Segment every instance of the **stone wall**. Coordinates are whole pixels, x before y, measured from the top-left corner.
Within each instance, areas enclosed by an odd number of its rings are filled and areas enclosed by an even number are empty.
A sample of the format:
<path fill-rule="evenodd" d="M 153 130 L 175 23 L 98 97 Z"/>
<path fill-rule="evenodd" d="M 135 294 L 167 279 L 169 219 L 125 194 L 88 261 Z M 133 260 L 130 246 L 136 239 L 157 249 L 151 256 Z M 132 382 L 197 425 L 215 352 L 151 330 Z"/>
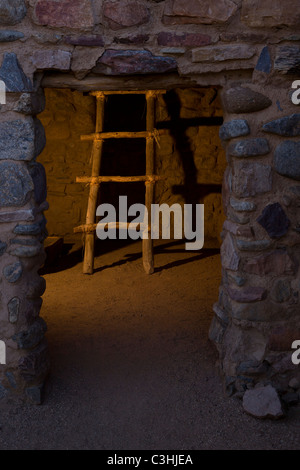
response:
<path fill-rule="evenodd" d="M 282 397 L 300 387 L 299 368 L 291 362 L 291 342 L 300 338 L 299 309 L 299 263 L 300 259 L 299 204 L 299 125 L 300 113 L 291 100 L 292 84 L 299 77 L 300 61 L 299 32 L 300 6 L 298 1 L 259 0 L 189 0 L 118 0 L 8 0 L 0 2 L 0 53 L 1 57 L 0 78 L 6 83 L 7 101 L 0 110 L 0 211 L 1 333 L 7 344 L 8 365 L 0 370 L 0 396 L 8 397 L 14 394 L 39 402 L 41 389 L 48 367 L 46 346 L 44 340 L 45 325 L 38 315 L 45 282 L 36 274 L 43 259 L 42 241 L 45 236 L 43 211 L 47 208 L 44 169 L 36 160 L 45 145 L 43 129 L 37 117 L 44 108 L 43 88 L 47 86 L 85 91 L 106 89 L 149 88 L 185 89 L 209 86 L 221 90 L 224 121 L 220 135 L 223 140 L 228 164 L 223 183 L 223 204 L 227 219 L 223 225 L 222 264 L 223 276 L 210 334 L 220 353 L 220 366 L 228 393 L 244 394 L 250 392 L 256 384 L 273 386 Z"/>
<path fill-rule="evenodd" d="M 156 113 L 156 123 L 161 128 L 170 128 L 170 135 L 162 135 L 156 148 L 156 173 L 166 178 L 156 185 L 156 202 L 160 204 L 166 203 L 170 205 L 177 203 L 181 204 L 202 202 L 205 206 L 205 247 L 220 246 L 220 235 L 224 219 L 221 195 L 221 186 L 226 164 L 225 154 L 219 136 L 219 126 L 215 123 L 222 120 L 222 112 L 220 102 L 214 88 L 199 88 L 195 89 L 176 89 L 158 98 Z M 73 234 L 73 228 L 85 222 L 88 194 L 88 186 L 74 182 L 77 176 L 89 176 L 91 172 L 91 143 L 80 141 L 80 135 L 95 132 L 95 105 L 93 97 L 84 95 L 80 92 L 62 89 L 45 89 L 46 105 L 45 110 L 38 116 L 45 129 L 47 145 L 37 160 L 45 167 L 47 178 L 47 200 L 50 206 L 47 212 L 47 229 L 50 236 L 61 236 L 67 242 L 81 240 L 81 234 Z M 130 145 L 118 141 L 113 149 L 104 149 L 103 160 L 109 160 L 105 166 L 106 173 L 121 175 L 128 172 L 127 165 L 136 166 L 137 174 L 144 174 L 143 164 L 139 166 L 139 160 L 145 160 L 145 142 L 141 143 L 141 154 L 135 155 L 131 140 Z M 119 105 L 115 105 L 114 113 L 123 113 L 125 119 L 132 119 L 134 125 L 134 118 L 127 107 L 122 108 L 122 100 Z M 131 193 L 136 191 L 136 185 L 128 185 L 124 188 Z M 120 153 L 124 154 L 118 166 L 113 164 L 112 159 L 117 160 Z M 106 194 L 101 202 L 112 202 Z M 141 187 L 142 197 L 140 202 L 144 202 L 144 188 Z M 119 189 L 119 184 L 115 192 L 122 195 Z M 171 108 L 176 105 L 175 115 Z"/>

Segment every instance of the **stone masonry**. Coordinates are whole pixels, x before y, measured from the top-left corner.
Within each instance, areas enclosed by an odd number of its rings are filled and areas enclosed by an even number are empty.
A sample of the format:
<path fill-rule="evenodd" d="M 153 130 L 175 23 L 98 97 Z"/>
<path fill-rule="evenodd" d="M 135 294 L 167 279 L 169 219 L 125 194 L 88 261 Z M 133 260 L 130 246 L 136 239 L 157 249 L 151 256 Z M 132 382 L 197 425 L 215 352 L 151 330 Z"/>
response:
<path fill-rule="evenodd" d="M 37 160 L 45 145 L 45 133 L 37 115 L 43 111 L 45 103 L 43 91 L 44 83 L 56 83 L 58 87 L 84 90 L 123 87 L 165 88 L 214 87 L 221 96 L 224 119 L 220 132 L 228 163 L 223 182 L 223 204 L 226 217 L 222 232 L 222 281 L 209 334 L 219 352 L 219 362 L 227 393 L 245 397 L 245 406 L 251 408 L 250 391 L 258 385 L 268 391 L 272 386 L 283 400 L 288 393 L 300 391 L 300 368 L 291 361 L 291 343 L 300 337 L 299 301 L 300 281 L 300 141 L 300 108 L 292 102 L 293 84 L 300 72 L 300 47 L 299 42 L 300 6 L 298 1 L 218 0 L 150 0 L 0 0 L 0 78 L 6 85 L 6 104 L 2 103 L 0 111 L 0 312 L 1 338 L 7 344 L 7 365 L 0 368 L 0 398 L 4 400 L 15 397 L 40 404 L 43 386 L 49 367 L 48 350 L 44 335 L 47 327 L 39 314 L 46 283 L 37 273 L 44 259 L 43 243 L 46 233 L 44 211 L 48 209 L 44 168 Z"/>

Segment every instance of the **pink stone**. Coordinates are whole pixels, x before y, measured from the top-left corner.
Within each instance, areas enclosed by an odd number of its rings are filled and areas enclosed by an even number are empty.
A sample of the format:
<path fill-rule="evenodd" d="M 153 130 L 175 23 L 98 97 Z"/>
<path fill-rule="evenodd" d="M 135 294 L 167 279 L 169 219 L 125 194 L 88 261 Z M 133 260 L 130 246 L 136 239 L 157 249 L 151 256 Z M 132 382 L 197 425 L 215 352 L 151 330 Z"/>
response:
<path fill-rule="evenodd" d="M 58 1 L 54 0 L 38 0 L 34 8 L 34 20 L 37 24 L 58 27 L 64 27 L 78 29 L 89 29 L 93 27 L 95 23 L 91 0 L 62 0 Z"/>
<path fill-rule="evenodd" d="M 227 269 L 234 270 L 232 271 L 237 271 L 239 266 L 240 258 L 234 246 L 233 240 L 231 235 L 228 232 L 222 244 L 221 248 L 221 252 L 222 266 Z"/>
<path fill-rule="evenodd" d="M 282 250 L 277 250 L 270 253 L 249 259 L 244 266 L 243 270 L 251 274 L 256 274 L 262 276 L 266 275 L 271 274 L 278 276 L 285 274 L 287 275 L 291 275 L 295 273 L 296 268 L 295 264 L 286 251 Z"/>
<path fill-rule="evenodd" d="M 188 33 L 178 34 L 170 32 L 161 32 L 158 36 L 158 45 L 174 47 L 179 46 L 203 46 L 208 45 L 212 43 L 212 39 L 209 35 L 198 33 Z"/>
<path fill-rule="evenodd" d="M 265 289 L 262 287 L 250 286 L 240 289 L 236 289 L 229 287 L 228 288 L 228 293 L 231 299 L 236 301 L 237 302 L 245 303 L 252 302 L 260 301 L 265 299 L 267 293 Z"/>
<path fill-rule="evenodd" d="M 148 8 L 144 5 L 137 1 L 133 0 L 122 0 L 118 1 L 105 1 L 103 7 L 103 11 L 104 17 L 108 19 L 110 27 L 115 30 L 119 29 L 123 27 L 137 26 L 148 22 L 150 18 L 150 14 Z"/>
<path fill-rule="evenodd" d="M 70 69 L 71 59 L 71 53 L 67 51 L 59 50 L 38 50 L 33 53 L 32 58 L 32 62 L 36 69 L 55 69 L 63 71 Z"/>
<path fill-rule="evenodd" d="M 225 230 L 227 230 L 233 234 L 236 235 L 246 238 L 253 238 L 253 234 L 252 229 L 249 225 L 244 226 L 237 224 L 229 220 L 226 220 L 223 226 Z"/>
<path fill-rule="evenodd" d="M 165 7 L 163 21 L 166 24 L 187 24 L 191 23 L 198 24 L 225 23 L 237 10 L 237 6 L 232 0 L 213 0 L 215 1 L 205 0 L 200 1 L 198 0 L 168 0 Z"/>

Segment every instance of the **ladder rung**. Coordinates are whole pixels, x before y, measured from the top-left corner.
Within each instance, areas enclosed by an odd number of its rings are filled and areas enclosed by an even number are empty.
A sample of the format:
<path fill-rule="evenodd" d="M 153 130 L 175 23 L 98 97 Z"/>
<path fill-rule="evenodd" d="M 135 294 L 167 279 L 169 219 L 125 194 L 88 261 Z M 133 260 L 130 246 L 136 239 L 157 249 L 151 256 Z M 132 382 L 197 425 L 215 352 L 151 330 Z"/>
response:
<path fill-rule="evenodd" d="M 163 89 L 160 89 L 162 90 L 118 90 L 110 91 L 112 90 L 97 91 L 91 92 L 90 95 L 93 96 L 111 95 L 140 94 L 154 93 L 155 94 L 165 94 L 167 90 Z"/>
<path fill-rule="evenodd" d="M 78 226 L 73 229 L 74 233 L 85 232 L 92 232 L 96 231 L 96 228 L 99 227 L 107 229 L 113 229 L 111 228 L 122 229 L 128 229 L 131 224 L 130 222 L 112 222 L 104 223 L 98 222 L 100 223 L 92 224 L 86 224 Z M 136 229 L 139 230 L 140 228 L 140 224 L 136 224 Z"/>
<path fill-rule="evenodd" d="M 148 182 L 153 183 L 157 181 L 165 179 L 164 177 L 156 175 L 147 175 L 143 176 L 129 176 L 125 177 L 119 176 L 97 176 L 93 177 L 85 176 L 76 177 L 76 182 L 79 183 L 83 183 L 98 184 L 108 182 L 118 182 L 122 183 L 131 182 Z"/>
<path fill-rule="evenodd" d="M 108 132 L 94 133 L 87 135 L 81 135 L 81 141 L 91 140 L 95 141 L 96 140 L 103 140 L 113 138 L 120 138 L 118 139 L 127 138 L 150 138 L 150 137 L 154 138 L 161 135 L 169 134 L 169 130 L 165 129 L 160 129 L 162 130 L 149 131 L 129 132 L 131 131 L 121 132 Z"/>

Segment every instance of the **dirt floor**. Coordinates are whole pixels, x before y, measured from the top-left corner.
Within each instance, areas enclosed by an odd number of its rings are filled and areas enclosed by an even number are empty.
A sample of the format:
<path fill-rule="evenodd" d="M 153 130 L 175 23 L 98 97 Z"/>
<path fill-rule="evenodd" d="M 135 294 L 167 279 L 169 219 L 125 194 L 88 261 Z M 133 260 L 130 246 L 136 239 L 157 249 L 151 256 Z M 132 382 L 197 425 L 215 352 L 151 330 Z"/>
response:
<path fill-rule="evenodd" d="M 185 252 L 183 244 L 172 242 L 157 246 L 155 258 L 156 272 L 150 276 L 144 275 L 141 258 L 141 242 L 117 248 L 113 246 L 101 248 L 105 252 L 96 258 L 94 276 L 82 275 L 81 250 L 73 249 L 45 274 L 47 285 L 41 314 L 48 324 L 47 336 L 51 353 L 52 368 L 47 384 L 44 402 L 41 406 L 14 406 L 0 410 L 0 449 L 69 449 L 146 450 L 239 449 L 300 449 L 300 407 L 291 408 L 286 418 L 278 421 L 261 421 L 244 414 L 240 400 L 224 395 L 222 381 L 216 368 L 217 352 L 208 339 L 208 331 L 212 315 L 212 304 L 217 300 L 220 277 L 220 258 L 218 250 L 206 249 L 201 252 Z"/>

